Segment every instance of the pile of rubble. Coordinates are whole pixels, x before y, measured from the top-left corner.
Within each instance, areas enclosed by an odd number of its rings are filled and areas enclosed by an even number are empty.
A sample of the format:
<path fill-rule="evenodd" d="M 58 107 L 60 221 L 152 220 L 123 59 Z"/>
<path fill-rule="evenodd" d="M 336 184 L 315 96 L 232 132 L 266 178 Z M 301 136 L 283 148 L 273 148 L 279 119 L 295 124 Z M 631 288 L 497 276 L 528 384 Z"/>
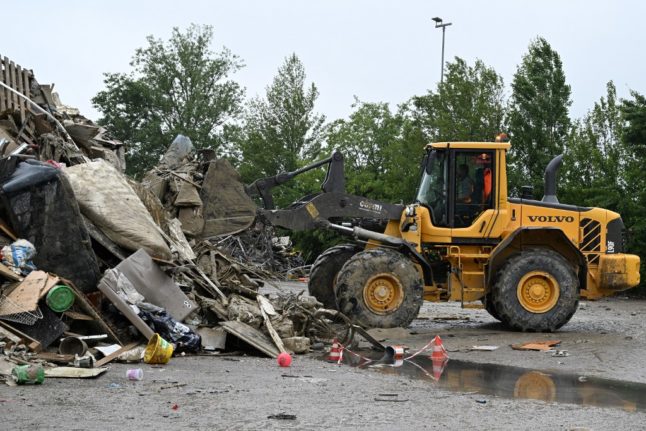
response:
<path fill-rule="evenodd" d="M 275 238 L 272 229 L 256 221 L 256 204 L 246 195 L 239 176 L 228 161 L 216 159 L 211 151 L 195 152 L 189 137 L 178 135 L 160 162 L 139 184 L 125 176 L 125 146 L 72 108 L 62 105 L 52 86 L 38 85 L 32 73 L 6 60 L 0 63 L 0 242 L 2 260 L 0 271 L 0 376 L 9 383 L 38 380 L 40 371 L 51 377 L 92 377 L 105 371 L 104 365 L 113 360 L 164 362 L 176 353 L 216 355 L 228 351 L 255 351 L 276 358 L 281 352 L 306 353 L 313 343 L 328 342 L 336 336 L 348 341 L 355 329 L 341 313 L 323 309 L 315 298 L 281 292 L 276 282 L 304 265 L 299 256 L 290 249 L 288 238 Z M 20 82 L 6 77 L 21 76 Z"/>

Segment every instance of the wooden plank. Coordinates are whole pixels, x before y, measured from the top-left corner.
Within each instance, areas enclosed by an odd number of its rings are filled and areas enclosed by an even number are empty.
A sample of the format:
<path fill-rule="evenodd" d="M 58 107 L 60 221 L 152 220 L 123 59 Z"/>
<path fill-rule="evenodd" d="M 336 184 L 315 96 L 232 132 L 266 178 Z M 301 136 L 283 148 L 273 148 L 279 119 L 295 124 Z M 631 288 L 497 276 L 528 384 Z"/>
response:
<path fill-rule="evenodd" d="M 263 295 L 258 295 L 256 298 L 259 304 L 259 307 L 264 320 L 265 325 L 273 341 L 277 348 L 282 352 L 286 351 L 281 338 L 275 330 L 271 322 L 269 315 L 276 315 L 275 311 L 272 304 Z"/>
<path fill-rule="evenodd" d="M 7 78 L 6 73 L 7 75 L 7 57 L 1 58 L 0 56 L 0 80 L 4 83 L 8 85 Z M 4 111 L 8 109 L 8 91 L 3 87 L 0 91 L 0 111 L 4 112 Z"/>
<path fill-rule="evenodd" d="M 6 109 L 6 97 L 5 95 L 6 91 L 3 86 L 0 89 L 0 112 L 4 112 Z M 1 80 L 4 84 L 4 67 L 5 69 L 4 62 L 1 55 L 0 58 L 0 82 Z"/>
<path fill-rule="evenodd" d="M 30 70 L 23 70 L 23 80 L 24 88 L 25 92 L 24 93 L 27 97 L 31 98 L 31 79 L 32 75 Z M 26 103 L 26 109 L 30 111 L 32 110 L 31 104 L 27 102 Z"/>
<path fill-rule="evenodd" d="M 63 313 L 64 316 L 68 317 L 73 320 L 92 321 L 94 321 L 94 318 L 85 314 L 72 311 L 68 310 Z"/>
<path fill-rule="evenodd" d="M 10 342 L 14 344 L 20 344 L 21 340 L 20 337 L 12 333 L 8 330 L 4 328 L 0 327 L 0 340 L 5 340 Z"/>
<path fill-rule="evenodd" d="M 32 271 L 18 286 L 6 296 L 6 300 L 0 304 L 0 316 L 5 316 L 22 312 L 31 312 L 37 310 L 40 293 L 48 279 L 48 274 L 43 271 Z"/>
<path fill-rule="evenodd" d="M 0 275 L 10 280 L 18 281 L 22 281 L 23 277 L 20 276 L 12 271 L 6 266 L 4 264 L 0 263 Z"/>
<path fill-rule="evenodd" d="M 16 65 L 16 82 L 18 91 L 24 94 L 23 78 L 22 69 L 20 65 Z M 25 102 L 23 98 L 18 98 L 18 107 L 20 114 L 21 125 L 25 123 Z"/>
<path fill-rule="evenodd" d="M 15 335 L 21 338 L 23 344 L 27 345 L 29 349 L 35 352 L 40 352 L 42 349 L 42 344 L 28 335 L 13 327 L 4 321 L 0 320 L 0 326 L 9 331 Z"/>
<path fill-rule="evenodd" d="M 66 364 L 74 361 L 75 357 L 74 355 L 66 355 L 53 352 L 41 352 L 36 355 L 36 359 L 41 359 L 49 362 L 60 363 Z"/>
<path fill-rule="evenodd" d="M 60 278 L 57 276 L 52 274 L 48 274 L 48 276 L 42 289 L 41 290 L 39 298 L 41 299 L 56 285 L 60 283 Z"/>
<path fill-rule="evenodd" d="M 120 355 L 138 346 L 139 342 L 133 342 L 124 346 L 118 350 L 107 356 L 99 360 L 95 363 L 95 367 L 100 367 L 110 362 L 116 358 Z"/>
<path fill-rule="evenodd" d="M 0 230 L 5 233 L 8 237 L 15 241 L 18 239 L 16 235 L 6 223 L 4 220 L 0 219 Z"/>
<path fill-rule="evenodd" d="M 13 61 L 10 61 L 8 69 L 9 71 L 9 75 L 10 79 L 9 84 L 8 84 L 11 88 L 16 89 L 15 73 L 15 65 Z M 10 109 L 15 110 L 18 104 L 18 98 L 15 93 L 11 92 L 11 104 Z"/>
<path fill-rule="evenodd" d="M 258 330 L 245 323 L 237 321 L 226 321 L 219 323 L 227 332 L 239 338 L 257 349 L 268 356 L 273 358 L 277 358 L 280 352 L 276 348 L 268 337 Z"/>

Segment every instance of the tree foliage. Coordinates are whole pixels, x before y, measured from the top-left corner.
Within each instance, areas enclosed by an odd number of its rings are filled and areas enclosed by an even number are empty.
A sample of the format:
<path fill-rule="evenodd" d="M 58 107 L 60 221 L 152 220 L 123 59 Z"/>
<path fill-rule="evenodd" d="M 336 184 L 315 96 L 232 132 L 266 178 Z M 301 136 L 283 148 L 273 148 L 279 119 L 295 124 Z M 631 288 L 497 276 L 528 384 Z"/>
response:
<path fill-rule="evenodd" d="M 411 119 L 402 112 L 392 113 L 387 103 L 367 103 L 357 101 L 348 120 L 338 120 L 331 125 L 328 136 L 328 146 L 341 150 L 345 156 L 345 165 L 348 179 L 346 187 L 349 193 L 392 202 L 410 202 L 414 197 L 419 171 L 419 165 L 423 152 L 424 140 L 411 123 Z"/>
<path fill-rule="evenodd" d="M 285 59 L 272 83 L 266 89 L 266 94 L 264 98 L 257 97 L 251 100 L 245 112 L 243 124 L 238 140 L 238 145 L 241 155 L 240 172 L 245 181 L 250 182 L 261 177 L 272 176 L 285 171 L 289 172 L 305 165 L 318 157 L 325 134 L 325 117 L 315 112 L 315 103 L 319 93 L 314 83 L 306 84 L 306 75 L 304 66 L 295 53 Z M 290 183 L 275 190 L 277 205 L 282 206 L 287 205 L 304 193 L 314 180 L 312 174 L 298 177 Z"/>
<path fill-rule="evenodd" d="M 491 141 L 502 129 L 505 110 L 503 93 L 504 87 L 503 79 L 494 69 L 487 66 L 480 60 L 476 60 L 474 66 L 469 66 L 464 59 L 456 57 L 454 62 L 447 63 L 444 83 L 439 84 L 436 91 L 430 91 L 425 95 L 412 98 L 413 113 L 417 123 L 429 140 L 436 141 Z"/>
<path fill-rule="evenodd" d="M 93 104 L 103 114 L 98 123 L 108 127 L 117 138 L 123 140 L 128 146 L 127 159 L 128 173 L 132 175 L 140 174 L 155 164 L 176 135 L 181 133 L 190 137 L 197 148 L 213 148 L 218 155 L 225 155 L 229 150 L 223 138 L 228 123 L 240 114 L 244 91 L 239 85 L 228 77 L 243 66 L 238 57 L 225 48 L 216 54 L 210 49 L 213 39 L 212 27 L 191 25 L 185 32 L 174 27 L 170 39 L 165 42 L 152 36 L 147 37 L 148 46 L 137 49 L 130 64 L 133 70 L 129 73 L 106 73 L 104 78 L 105 90 L 100 91 L 92 100 Z"/>
<path fill-rule="evenodd" d="M 535 191 L 537 197 L 542 196 L 543 184 L 542 178 L 545 167 L 552 157 L 562 153 L 570 131 L 571 123 L 569 112 L 571 90 L 566 80 L 559 54 L 555 51 L 545 39 L 539 37 L 530 43 L 528 52 L 523 58 L 513 78 L 508 122 L 512 143 L 510 154 L 510 191 L 516 191 L 529 180 Z"/>
<path fill-rule="evenodd" d="M 562 178 L 562 194 L 567 202 L 584 205 L 601 207 L 617 211 L 622 207 L 626 185 L 625 177 L 626 157 L 625 147 L 621 140 L 622 122 L 619 102 L 616 95 L 616 88 L 613 82 L 609 82 L 606 87 L 606 96 L 599 100 L 583 119 L 574 123 L 565 151 Z"/>
<path fill-rule="evenodd" d="M 621 140 L 625 149 L 625 166 L 624 173 L 625 191 L 620 199 L 624 204 L 622 214 L 629 232 L 629 246 L 630 250 L 640 255 L 643 262 L 646 258 L 646 216 L 643 211 L 646 206 L 646 177 L 643 172 L 646 165 L 646 96 L 633 91 L 630 99 L 623 100 L 620 109 L 623 122 L 621 133 Z M 646 279 L 646 268 L 642 264 L 642 280 Z"/>

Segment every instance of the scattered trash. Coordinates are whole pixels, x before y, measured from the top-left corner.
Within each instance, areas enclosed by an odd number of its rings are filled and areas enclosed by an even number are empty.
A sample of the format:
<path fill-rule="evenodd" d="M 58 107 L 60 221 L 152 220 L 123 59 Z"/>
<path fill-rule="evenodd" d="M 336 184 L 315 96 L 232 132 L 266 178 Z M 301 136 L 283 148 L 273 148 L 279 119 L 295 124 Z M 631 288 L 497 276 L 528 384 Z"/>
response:
<path fill-rule="evenodd" d="M 96 368 L 87 368 L 65 367 L 57 367 L 55 368 L 49 368 L 45 370 L 45 376 L 52 378 L 93 378 L 98 376 L 102 374 L 109 369 L 104 367 Z"/>
<path fill-rule="evenodd" d="M 488 345 L 480 345 L 478 346 L 473 346 L 468 350 L 473 351 L 493 351 L 498 349 L 499 347 L 500 346 Z"/>
<path fill-rule="evenodd" d="M 410 401 L 408 399 L 390 398 L 380 398 L 376 397 L 378 398 L 374 398 L 374 401 L 381 402 L 406 402 Z"/>
<path fill-rule="evenodd" d="M 569 356 L 569 354 L 567 350 L 555 350 L 552 354 L 553 357 L 565 357 Z"/>
<path fill-rule="evenodd" d="M 125 146 L 102 127 L 82 116 L 77 109 L 63 105 L 51 86 L 38 84 L 32 72 L 25 69 L 25 83 L 3 83 L 17 91 L 22 104 L 8 103 L 0 114 L 0 230 L 0 365 L 7 368 L 6 377 L 17 364 L 41 370 L 48 378 L 93 378 L 105 373 L 110 362 L 167 364 L 173 355 L 239 355 L 251 349 L 277 360 L 282 367 L 290 366 L 293 355 L 324 348 L 335 338 L 339 357 L 342 343 L 349 345 L 357 333 L 381 351 L 385 347 L 339 312 L 325 309 L 315 298 L 281 292 L 268 296 L 259 291 L 274 280 L 307 280 L 309 269 L 286 236 L 277 237 L 273 229 L 256 218 L 257 208 L 232 164 L 205 150 L 196 151 L 188 135 L 177 135 L 161 160 L 140 182 L 125 177 Z M 126 374 L 128 378 L 141 377 L 135 364 Z"/>
<path fill-rule="evenodd" d="M 60 313 L 67 311 L 70 307 L 74 304 L 75 296 L 73 292 L 68 286 L 64 285 L 56 285 L 50 289 L 46 296 L 46 303 L 49 308 L 53 311 Z"/>
<path fill-rule="evenodd" d="M 516 350 L 537 351 L 545 351 L 549 350 L 553 347 L 558 345 L 562 342 L 559 340 L 549 340 L 547 341 L 536 341 L 519 344 L 511 345 L 512 349 Z"/>
<path fill-rule="evenodd" d="M 292 414 L 280 413 L 276 414 L 267 416 L 268 419 L 285 420 L 296 420 L 297 416 Z"/>
<path fill-rule="evenodd" d="M 2 263 L 18 275 L 26 276 L 36 268 L 31 259 L 36 255 L 36 249 L 32 243 L 24 239 L 20 239 L 8 246 L 4 246 L 1 251 L 2 257 Z"/>
<path fill-rule="evenodd" d="M 486 404 L 487 402 L 487 400 L 483 399 L 476 399 L 475 401 L 480 404 Z"/>
<path fill-rule="evenodd" d="M 126 372 L 126 376 L 129 380 L 138 381 L 142 380 L 143 378 L 143 371 L 140 367 L 135 369 L 128 369 Z"/>
<path fill-rule="evenodd" d="M 171 409 L 176 411 L 177 410 L 179 409 L 179 405 L 175 403 L 175 405 L 174 403 L 171 407 Z"/>
<path fill-rule="evenodd" d="M 285 352 L 283 352 L 278 355 L 277 361 L 279 366 L 282 367 L 288 367 L 292 364 L 292 359 L 291 355 Z"/>
<path fill-rule="evenodd" d="M 43 384 L 45 377 L 45 373 L 44 368 L 40 365 L 19 365 L 14 368 L 13 369 L 11 374 L 13 379 L 18 385 L 29 384 Z"/>
<path fill-rule="evenodd" d="M 166 310 L 148 303 L 139 303 L 140 312 L 139 314 L 146 323 L 150 327 L 164 339 L 174 344 L 174 350 L 178 353 L 190 351 L 195 352 L 201 348 L 201 337 L 185 325 L 172 318 Z"/>
<path fill-rule="evenodd" d="M 93 355 L 89 354 L 88 354 L 84 356 L 80 356 L 76 354 L 72 363 L 74 367 L 81 368 L 93 368 L 96 362 L 96 361 Z"/>
<path fill-rule="evenodd" d="M 165 340 L 158 334 L 154 334 L 152 338 L 149 341 L 144 353 L 144 362 L 148 364 L 165 364 L 169 362 L 174 350 L 173 346 Z"/>
<path fill-rule="evenodd" d="M 58 350 L 60 354 L 67 355 L 73 355 L 84 356 L 88 349 L 88 347 L 84 340 L 83 340 L 78 337 L 66 337 L 60 341 Z"/>

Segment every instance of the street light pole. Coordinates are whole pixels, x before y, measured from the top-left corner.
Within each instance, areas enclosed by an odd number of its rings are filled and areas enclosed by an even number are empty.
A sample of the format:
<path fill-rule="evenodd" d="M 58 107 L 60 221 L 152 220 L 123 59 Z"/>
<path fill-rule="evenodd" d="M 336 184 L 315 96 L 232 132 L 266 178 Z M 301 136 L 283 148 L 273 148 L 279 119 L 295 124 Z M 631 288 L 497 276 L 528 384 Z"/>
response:
<path fill-rule="evenodd" d="M 444 67 L 444 62 L 445 40 L 445 33 L 446 27 L 452 25 L 452 23 L 443 23 L 442 19 L 438 17 L 435 17 L 431 19 L 435 22 L 435 28 L 442 28 L 442 52 L 441 56 L 442 60 L 441 65 L 441 84 L 443 83 Z"/>

